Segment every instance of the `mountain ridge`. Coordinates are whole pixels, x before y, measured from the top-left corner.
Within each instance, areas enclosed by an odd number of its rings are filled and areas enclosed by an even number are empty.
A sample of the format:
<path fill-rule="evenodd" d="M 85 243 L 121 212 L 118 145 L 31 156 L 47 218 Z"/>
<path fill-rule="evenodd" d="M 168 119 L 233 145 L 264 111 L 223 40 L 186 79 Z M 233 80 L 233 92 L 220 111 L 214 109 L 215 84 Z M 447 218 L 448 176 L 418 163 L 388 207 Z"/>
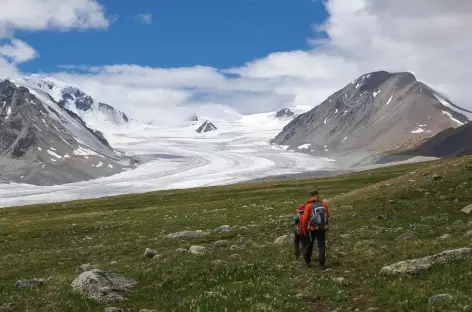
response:
<path fill-rule="evenodd" d="M 449 127 L 457 127 L 470 121 L 466 115 L 468 111 L 443 98 L 434 90 L 425 84 L 418 81 L 412 73 L 407 72 L 391 73 L 384 71 L 378 71 L 362 75 L 341 89 L 335 92 L 319 105 L 309 111 L 295 117 L 276 137 L 271 140 L 271 144 L 286 145 L 297 151 L 318 153 L 361 149 L 371 152 L 381 152 L 414 146 L 419 143 Z M 305 147 L 299 150 L 299 146 Z"/>

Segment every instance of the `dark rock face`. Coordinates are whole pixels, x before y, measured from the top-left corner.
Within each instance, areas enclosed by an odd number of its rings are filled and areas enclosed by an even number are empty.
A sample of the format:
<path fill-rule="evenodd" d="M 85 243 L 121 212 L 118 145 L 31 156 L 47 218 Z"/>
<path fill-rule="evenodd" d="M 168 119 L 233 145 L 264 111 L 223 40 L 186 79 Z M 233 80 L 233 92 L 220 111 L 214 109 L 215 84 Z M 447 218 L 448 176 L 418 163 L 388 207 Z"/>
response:
<path fill-rule="evenodd" d="M 310 150 L 321 151 L 334 151 L 365 150 L 371 152 L 385 152 L 415 146 L 434 135 L 450 127 L 457 127 L 464 123 L 468 122 L 468 118 L 464 115 L 467 111 L 451 103 L 425 84 L 418 82 L 412 73 L 390 73 L 383 71 L 363 75 L 332 95 L 322 103 L 306 113 L 297 116 L 270 142 L 274 144 L 287 145 L 295 149 L 304 144 L 311 144 Z"/>
<path fill-rule="evenodd" d="M 207 120 L 195 131 L 198 133 L 203 133 L 212 131 L 216 131 L 217 129 L 215 125 L 209 121 Z"/>
<path fill-rule="evenodd" d="M 275 116 L 276 118 L 291 117 L 295 115 L 291 110 L 287 108 L 283 108 L 277 112 Z"/>

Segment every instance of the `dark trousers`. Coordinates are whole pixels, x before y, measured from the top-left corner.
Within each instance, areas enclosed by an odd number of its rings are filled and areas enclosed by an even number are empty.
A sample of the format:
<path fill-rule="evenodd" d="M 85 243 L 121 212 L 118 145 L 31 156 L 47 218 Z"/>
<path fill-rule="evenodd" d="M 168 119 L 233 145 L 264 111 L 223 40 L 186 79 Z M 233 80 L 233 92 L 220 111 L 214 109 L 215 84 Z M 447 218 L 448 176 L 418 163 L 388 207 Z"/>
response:
<path fill-rule="evenodd" d="M 320 265 L 325 266 L 325 260 L 326 238 L 326 230 L 316 230 L 309 232 L 309 236 L 302 239 L 306 240 L 306 247 L 304 251 L 304 259 L 307 264 L 310 264 L 314 246 L 315 240 L 317 241 L 319 255 L 318 258 Z"/>
<path fill-rule="evenodd" d="M 303 239 L 305 238 L 301 236 L 296 233 L 294 233 L 294 241 L 293 241 L 295 257 L 298 258 L 300 257 L 302 251 L 304 254 L 304 251 L 306 247 L 306 239 Z"/>

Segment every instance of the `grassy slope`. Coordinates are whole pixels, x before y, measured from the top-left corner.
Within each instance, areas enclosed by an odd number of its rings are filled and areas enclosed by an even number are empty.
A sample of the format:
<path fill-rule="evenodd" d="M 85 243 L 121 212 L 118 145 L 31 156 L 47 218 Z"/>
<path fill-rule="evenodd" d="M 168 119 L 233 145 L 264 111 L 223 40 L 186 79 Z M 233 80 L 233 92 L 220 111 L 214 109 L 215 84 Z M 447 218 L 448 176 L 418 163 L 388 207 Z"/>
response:
<path fill-rule="evenodd" d="M 422 276 L 402 280 L 382 277 L 378 274 L 382 266 L 401 260 L 423 256 L 451 248 L 472 246 L 471 238 L 462 235 L 472 228 L 468 215 L 460 212 L 461 208 L 472 203 L 472 170 L 465 168 L 472 160 L 463 158 L 445 161 L 405 165 L 344 176 L 252 185 L 240 185 L 179 191 L 169 191 L 67 203 L 6 209 L 0 211 L 0 303 L 16 302 L 13 311 L 103 311 L 105 307 L 72 294 L 70 284 L 77 275 L 74 268 L 83 263 L 94 263 L 103 269 L 124 273 L 139 280 L 136 292 L 128 301 L 114 306 L 154 309 L 161 311 L 316 311 L 364 311 L 371 306 L 383 311 L 428 311 L 428 297 L 442 293 L 449 293 L 455 296 L 454 302 L 434 311 L 462 311 L 465 306 L 471 306 L 472 263 L 463 262 L 435 268 Z M 290 231 L 292 216 L 299 202 L 306 200 L 307 190 L 318 187 L 329 201 L 333 211 L 332 228 L 329 234 L 328 270 L 307 269 L 293 257 L 291 246 L 274 246 L 274 239 Z M 187 248 L 193 244 L 209 246 L 218 239 L 228 239 L 233 245 L 240 236 L 250 238 L 255 245 L 238 250 L 223 249 L 204 256 L 173 253 L 177 247 Z M 185 230 L 211 229 L 224 224 L 238 226 L 231 231 L 200 238 L 169 240 L 162 234 Z M 19 291 L 14 288 L 17 279 L 53 276 L 49 283 L 37 289 Z M 143 259 L 142 255 L 146 247 L 155 248 L 162 257 L 158 260 Z M 396 240 L 397 235 L 410 232 L 418 235 L 418 240 Z M 335 283 L 332 277 L 344 277 L 349 283 L 346 287 Z M 444 175 L 443 179 L 435 182 L 431 179 L 434 173 Z M 447 232 L 453 236 L 445 241 L 437 239 Z M 228 262 L 215 263 L 218 258 Z"/>

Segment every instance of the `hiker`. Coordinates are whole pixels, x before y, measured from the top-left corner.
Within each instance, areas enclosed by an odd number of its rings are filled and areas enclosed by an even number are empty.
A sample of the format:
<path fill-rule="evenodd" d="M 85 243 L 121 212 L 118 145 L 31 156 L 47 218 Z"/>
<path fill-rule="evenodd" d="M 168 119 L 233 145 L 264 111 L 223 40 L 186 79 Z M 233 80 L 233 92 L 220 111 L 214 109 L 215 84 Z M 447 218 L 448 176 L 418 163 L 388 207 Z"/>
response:
<path fill-rule="evenodd" d="M 297 213 L 294 218 L 294 224 L 293 222 L 294 230 L 294 242 L 293 240 L 295 256 L 297 259 L 299 258 L 301 253 L 300 250 L 300 243 L 302 246 L 302 251 L 303 251 L 306 244 L 306 240 L 303 240 L 301 225 L 302 224 L 301 220 L 304 213 L 305 208 L 306 204 L 300 204 L 296 211 Z"/>
<path fill-rule="evenodd" d="M 325 267 L 326 232 L 328 229 L 328 217 L 330 217 L 330 211 L 327 202 L 320 199 L 319 193 L 316 189 L 310 192 L 310 197 L 307 202 L 302 219 L 301 230 L 307 241 L 305 250 L 304 251 L 304 259 L 308 267 L 311 265 L 311 259 L 315 240 L 316 238 L 319 254 L 318 258 L 321 269 Z"/>

